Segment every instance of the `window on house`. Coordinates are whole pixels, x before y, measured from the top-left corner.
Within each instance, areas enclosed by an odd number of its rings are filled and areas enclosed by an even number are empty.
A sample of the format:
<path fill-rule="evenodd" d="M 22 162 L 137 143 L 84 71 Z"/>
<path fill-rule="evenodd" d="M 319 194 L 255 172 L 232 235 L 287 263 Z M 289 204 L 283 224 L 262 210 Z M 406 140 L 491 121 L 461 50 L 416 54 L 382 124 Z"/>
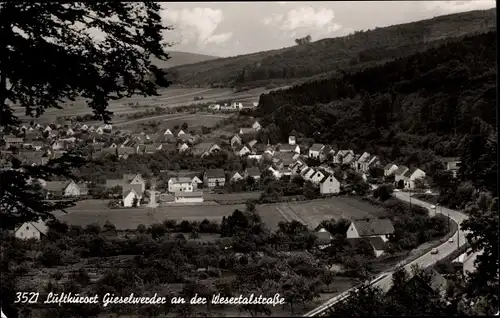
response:
<path fill-rule="evenodd" d="M 29 226 L 26 226 L 26 230 L 29 230 Z"/>

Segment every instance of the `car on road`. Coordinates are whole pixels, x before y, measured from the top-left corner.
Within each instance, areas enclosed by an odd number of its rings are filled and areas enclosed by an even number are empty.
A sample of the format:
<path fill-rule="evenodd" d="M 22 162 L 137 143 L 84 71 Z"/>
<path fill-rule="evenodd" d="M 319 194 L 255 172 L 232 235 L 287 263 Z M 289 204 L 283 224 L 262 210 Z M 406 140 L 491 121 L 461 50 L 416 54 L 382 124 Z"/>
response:
<path fill-rule="evenodd" d="M 434 248 L 433 250 L 432 248 L 431 254 L 438 254 L 438 249 Z"/>
<path fill-rule="evenodd" d="M 452 239 L 451 237 L 448 241 L 449 243 L 453 243 L 454 241 L 453 237 Z"/>

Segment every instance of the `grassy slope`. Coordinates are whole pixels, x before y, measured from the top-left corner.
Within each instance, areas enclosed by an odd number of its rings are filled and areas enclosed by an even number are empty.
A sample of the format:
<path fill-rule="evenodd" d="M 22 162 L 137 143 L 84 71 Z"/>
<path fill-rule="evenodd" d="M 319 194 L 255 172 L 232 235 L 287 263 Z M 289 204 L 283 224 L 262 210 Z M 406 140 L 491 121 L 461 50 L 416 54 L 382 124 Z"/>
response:
<path fill-rule="evenodd" d="M 413 53 L 427 48 L 435 42 L 445 39 L 478 33 L 494 28 L 496 16 L 495 9 L 480 11 L 474 11 L 437 17 L 432 19 L 371 30 L 364 32 L 357 32 L 353 35 L 337 38 L 324 39 L 305 45 L 226 58 L 175 67 L 169 70 L 175 83 L 190 86 L 226 86 L 230 85 L 241 86 L 264 86 L 270 82 L 281 83 L 292 83 L 298 80 L 314 76 L 334 70 L 348 68 L 354 65 L 361 67 Z M 240 78 L 245 70 L 245 80 Z M 285 79 L 283 73 L 288 73 Z"/>
<path fill-rule="evenodd" d="M 219 59 L 219 57 L 215 56 L 206 55 L 193 53 L 174 51 L 167 52 L 171 58 L 167 61 L 161 61 L 155 58 L 152 59 L 153 63 L 160 68 L 167 68 L 179 66 L 189 64 L 197 63 L 206 61 L 211 60 Z"/>

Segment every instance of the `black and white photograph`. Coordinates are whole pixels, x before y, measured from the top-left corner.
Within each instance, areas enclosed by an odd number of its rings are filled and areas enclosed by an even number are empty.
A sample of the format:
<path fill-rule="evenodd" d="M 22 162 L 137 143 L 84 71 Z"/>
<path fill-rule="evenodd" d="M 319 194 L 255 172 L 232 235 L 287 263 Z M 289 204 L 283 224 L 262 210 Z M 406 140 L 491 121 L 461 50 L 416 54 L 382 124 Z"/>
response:
<path fill-rule="evenodd" d="M 218 317 L 499 316 L 499 211 L 498 200 L 497 23 L 496 0 L 462 1 L 369 1 L 209 2 L 47 2 L 9 1 L 0 4 L 0 318 Z"/>

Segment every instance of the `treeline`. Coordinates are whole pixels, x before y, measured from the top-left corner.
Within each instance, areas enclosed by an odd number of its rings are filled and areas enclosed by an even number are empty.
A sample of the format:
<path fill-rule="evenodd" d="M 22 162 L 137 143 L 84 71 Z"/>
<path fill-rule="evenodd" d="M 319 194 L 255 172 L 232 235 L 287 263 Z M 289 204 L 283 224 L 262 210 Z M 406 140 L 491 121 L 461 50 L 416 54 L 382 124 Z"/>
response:
<path fill-rule="evenodd" d="M 496 91 L 496 31 L 469 37 L 455 43 L 451 43 L 355 73 L 345 73 L 341 76 L 307 83 L 287 89 L 261 95 L 256 115 L 260 116 L 262 125 L 275 127 L 274 133 L 284 141 L 290 135 L 314 137 L 317 142 L 333 143 L 342 148 L 350 148 L 368 151 L 388 160 L 396 160 L 409 165 L 433 164 L 438 156 L 464 156 L 463 175 L 487 187 L 492 187 L 494 167 L 492 154 L 496 155 Z M 474 172 L 480 170 L 489 175 L 485 177 L 488 181 L 479 181 Z"/>

